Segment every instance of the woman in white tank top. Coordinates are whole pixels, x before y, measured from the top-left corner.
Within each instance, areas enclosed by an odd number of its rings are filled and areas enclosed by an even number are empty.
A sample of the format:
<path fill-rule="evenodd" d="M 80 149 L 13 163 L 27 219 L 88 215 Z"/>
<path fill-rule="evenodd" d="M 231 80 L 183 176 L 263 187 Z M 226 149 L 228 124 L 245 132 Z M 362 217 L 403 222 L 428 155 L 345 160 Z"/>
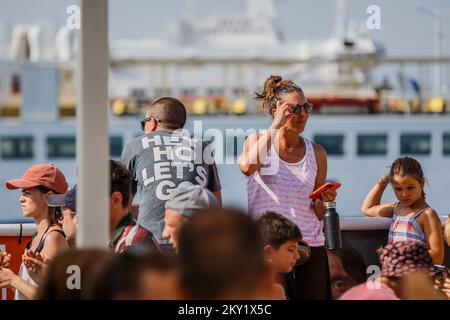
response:
<path fill-rule="evenodd" d="M 307 100 L 302 89 L 290 80 L 284 80 L 278 76 L 271 76 L 265 82 L 263 91 L 256 94 L 256 98 L 263 101 L 263 107 L 273 118 L 272 125 L 263 133 L 256 133 L 249 136 L 245 143 L 243 153 L 239 160 L 241 172 L 246 175 L 249 213 L 256 218 L 268 211 L 274 211 L 284 216 L 297 224 L 302 232 L 303 238 L 312 248 L 311 258 L 305 265 L 297 266 L 288 279 L 286 286 L 288 296 L 292 299 L 329 299 L 331 296 L 327 255 L 324 246 L 324 236 L 321 221 L 325 211 L 323 202 L 332 201 L 336 198 L 336 191 L 326 191 L 321 194 L 321 199 L 313 202 L 309 199 L 309 194 L 325 183 L 327 172 L 327 158 L 325 150 L 321 146 L 301 137 L 307 123 L 312 106 Z"/>

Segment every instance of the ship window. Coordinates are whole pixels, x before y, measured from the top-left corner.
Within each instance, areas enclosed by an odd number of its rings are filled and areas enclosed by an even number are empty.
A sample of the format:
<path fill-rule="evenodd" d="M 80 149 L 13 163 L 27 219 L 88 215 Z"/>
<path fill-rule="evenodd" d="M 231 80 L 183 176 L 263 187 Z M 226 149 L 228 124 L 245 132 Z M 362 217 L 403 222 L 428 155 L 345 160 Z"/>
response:
<path fill-rule="evenodd" d="M 210 95 L 223 95 L 224 93 L 224 89 L 222 88 L 215 87 L 213 88 L 208 88 L 207 90 L 207 94 Z"/>
<path fill-rule="evenodd" d="M 359 134 L 358 137 L 358 155 L 386 155 L 387 151 L 387 134 Z"/>
<path fill-rule="evenodd" d="M 123 147 L 123 140 L 121 136 L 113 136 L 111 137 L 110 138 L 110 156 L 113 157 L 119 158 L 121 155 Z"/>
<path fill-rule="evenodd" d="M 196 89 L 194 88 L 182 88 L 181 91 L 181 95 L 194 96 L 196 95 Z"/>
<path fill-rule="evenodd" d="M 401 142 L 401 154 L 404 155 L 412 154 L 421 155 L 427 155 L 431 153 L 431 134 L 417 134 L 411 133 L 413 134 L 402 134 L 400 144 Z"/>
<path fill-rule="evenodd" d="M 450 155 L 450 133 L 444 133 L 443 138 L 443 154 L 446 155 Z"/>
<path fill-rule="evenodd" d="M 47 138 L 47 158 L 75 158 L 76 152 L 76 142 L 74 136 L 51 136 Z"/>
<path fill-rule="evenodd" d="M 75 158 L 76 154 L 76 140 L 74 136 L 52 136 L 47 138 L 47 156 L 50 158 Z M 119 136 L 111 136 L 110 139 L 110 156 L 116 158 L 120 157 L 122 152 L 123 146 L 123 138 Z"/>
<path fill-rule="evenodd" d="M 233 158 L 235 159 L 238 155 L 238 146 L 243 144 L 243 137 L 241 136 L 236 135 L 230 136 L 227 135 L 227 137 L 225 141 L 226 145 L 225 144 L 227 158 Z"/>
<path fill-rule="evenodd" d="M 242 96 L 246 94 L 246 90 L 245 88 L 235 87 L 233 90 L 233 94 L 236 96 Z"/>
<path fill-rule="evenodd" d="M 34 140 L 32 136 L 25 136 L 17 137 L 5 136 L 1 138 L 1 155 L 2 159 L 32 159 L 34 155 Z"/>
<path fill-rule="evenodd" d="M 314 142 L 323 146 L 325 149 L 328 155 L 343 155 L 344 153 L 344 135 L 340 134 L 316 134 L 318 135 L 314 135 Z"/>

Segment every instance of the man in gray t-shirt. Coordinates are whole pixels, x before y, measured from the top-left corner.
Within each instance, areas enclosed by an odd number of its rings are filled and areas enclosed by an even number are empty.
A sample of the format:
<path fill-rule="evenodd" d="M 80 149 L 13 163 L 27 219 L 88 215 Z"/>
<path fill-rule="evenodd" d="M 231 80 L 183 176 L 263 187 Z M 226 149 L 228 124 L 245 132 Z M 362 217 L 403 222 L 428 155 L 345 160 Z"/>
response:
<path fill-rule="evenodd" d="M 212 152 L 205 142 L 190 136 L 186 130 L 181 130 L 184 126 L 186 119 L 186 111 L 184 105 L 177 99 L 166 97 L 157 100 L 147 108 L 146 117 L 141 123 L 145 134 L 130 141 L 125 147 L 122 153 L 121 160 L 132 173 L 140 195 L 140 203 L 138 219 L 139 224 L 151 231 L 161 244 L 169 244 L 163 237 L 165 202 L 169 199 L 172 191 L 180 185 L 203 185 L 215 194 L 221 203 L 221 185 Z"/>

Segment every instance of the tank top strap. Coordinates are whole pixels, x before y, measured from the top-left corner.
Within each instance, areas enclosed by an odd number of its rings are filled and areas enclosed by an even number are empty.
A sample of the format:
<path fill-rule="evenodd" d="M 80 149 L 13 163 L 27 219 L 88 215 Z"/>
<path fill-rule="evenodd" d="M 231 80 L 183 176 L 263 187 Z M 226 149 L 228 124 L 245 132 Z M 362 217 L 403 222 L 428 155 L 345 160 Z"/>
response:
<path fill-rule="evenodd" d="M 429 209 L 431 208 L 429 207 L 427 207 L 421 210 L 417 213 L 412 216 L 412 218 L 416 219 L 414 218 L 416 218 L 424 212 Z"/>
<path fill-rule="evenodd" d="M 42 243 L 45 236 L 48 231 L 51 227 L 51 225 L 50 224 L 44 232 L 40 239 L 37 247 L 35 251 L 35 252 L 39 252 L 37 250 L 39 247 L 41 251 L 42 250 L 43 244 L 40 243 Z M 31 249 L 33 239 L 26 243 L 25 250 L 27 250 Z"/>
<path fill-rule="evenodd" d="M 394 208 L 393 215 L 396 216 L 397 214 L 397 210 L 400 203 L 401 202 L 396 202 Z"/>
<path fill-rule="evenodd" d="M 65 233 L 61 230 L 59 229 L 55 229 L 48 231 L 52 226 L 49 226 L 39 242 L 37 247 L 35 251 L 35 253 L 39 253 L 43 250 L 46 238 L 51 232 L 56 232 L 60 233 L 63 237 L 66 237 Z"/>
<path fill-rule="evenodd" d="M 307 153 L 313 151 L 313 147 L 311 141 L 305 138 L 301 137 L 301 138 L 303 141 L 305 145 L 306 149 L 306 151 Z"/>
<path fill-rule="evenodd" d="M 311 141 L 307 139 L 302 137 L 303 140 L 306 148 L 305 155 L 305 156 L 310 163 L 316 163 L 316 158 L 313 145 Z"/>

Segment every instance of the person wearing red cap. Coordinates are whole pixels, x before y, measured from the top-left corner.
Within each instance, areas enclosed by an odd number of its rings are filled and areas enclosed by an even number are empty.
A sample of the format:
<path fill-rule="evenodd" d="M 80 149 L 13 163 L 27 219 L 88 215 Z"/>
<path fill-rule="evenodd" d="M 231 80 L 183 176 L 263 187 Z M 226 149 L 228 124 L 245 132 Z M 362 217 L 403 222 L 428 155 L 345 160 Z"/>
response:
<path fill-rule="evenodd" d="M 55 210 L 47 205 L 47 199 L 52 194 L 61 194 L 66 192 L 68 187 L 65 177 L 61 171 L 53 164 L 40 164 L 32 166 L 23 174 L 21 178 L 7 181 L 6 186 L 9 190 L 22 189 L 22 193 L 20 200 L 21 208 L 24 216 L 35 220 L 37 232 L 36 236 L 27 244 L 25 252 L 22 258 L 22 263 L 18 275 L 14 274 L 9 268 L 3 268 L 0 272 L 0 288 L 8 287 L 16 290 L 15 295 L 16 300 L 32 299 L 36 291 L 38 278 L 40 273 L 29 267 L 28 259 L 34 257 L 39 254 L 46 260 L 51 260 L 57 253 L 68 248 L 64 233 L 58 223 L 56 217 Z"/>

